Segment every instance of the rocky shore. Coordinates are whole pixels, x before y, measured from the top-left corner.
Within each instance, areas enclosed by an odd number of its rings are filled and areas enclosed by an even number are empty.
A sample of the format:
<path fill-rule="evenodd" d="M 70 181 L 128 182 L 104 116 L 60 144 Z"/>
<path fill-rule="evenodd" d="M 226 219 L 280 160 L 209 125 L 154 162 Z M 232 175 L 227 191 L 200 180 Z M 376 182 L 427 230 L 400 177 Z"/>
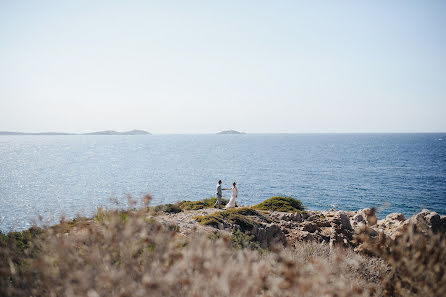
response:
<path fill-rule="evenodd" d="M 425 209 L 407 219 L 400 213 L 391 213 L 384 219 L 378 220 L 374 209 L 367 208 L 356 211 L 349 211 L 329 210 L 325 211 L 283 212 L 265 210 L 244 215 L 239 213 L 243 208 L 236 208 L 229 211 L 235 214 L 244 216 L 254 224 L 250 230 L 250 226 L 242 226 L 236 222 L 225 221 L 217 225 L 198 224 L 197 217 L 210 216 L 227 211 L 213 208 L 205 208 L 197 210 L 187 210 L 177 213 L 164 213 L 154 216 L 156 220 L 166 225 L 177 225 L 179 233 L 185 236 L 190 236 L 196 233 L 212 233 L 219 232 L 228 234 L 236 230 L 241 230 L 255 236 L 264 248 L 278 243 L 288 246 L 294 246 L 303 241 L 312 241 L 329 244 L 330 247 L 337 246 L 351 247 L 361 252 L 361 245 L 355 239 L 355 235 L 365 233 L 374 238 L 381 233 L 392 239 L 396 239 L 402 236 L 410 226 L 416 226 L 418 231 L 427 234 L 431 231 L 435 233 L 446 233 L 446 215 L 440 215 L 435 212 Z"/>
<path fill-rule="evenodd" d="M 219 296 L 286 296 L 375 297 L 445 296 L 446 288 L 445 260 L 446 256 L 446 217 L 426 209 L 407 219 L 398 212 L 378 221 L 373 208 L 354 211 L 307 211 L 301 201 L 287 197 L 273 197 L 256 205 L 225 210 L 212 208 L 215 198 L 149 207 L 150 195 L 143 198 L 147 207 L 137 209 L 105 211 L 99 208 L 94 218 L 78 218 L 46 228 L 33 227 L 25 231 L 0 235 L 0 296 L 192 296 L 196 297 Z"/>

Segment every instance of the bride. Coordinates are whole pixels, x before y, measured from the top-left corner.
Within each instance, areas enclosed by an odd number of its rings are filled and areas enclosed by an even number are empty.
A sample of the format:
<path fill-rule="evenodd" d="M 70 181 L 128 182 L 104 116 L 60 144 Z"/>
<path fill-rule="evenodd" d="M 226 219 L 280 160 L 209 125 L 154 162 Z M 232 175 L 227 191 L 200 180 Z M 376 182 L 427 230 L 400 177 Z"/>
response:
<path fill-rule="evenodd" d="M 232 190 L 232 195 L 229 201 L 225 207 L 226 208 L 234 208 L 236 205 L 236 199 L 238 195 L 238 190 L 236 186 L 236 184 L 234 181 L 233 186 L 231 189 L 223 189 L 226 190 Z"/>

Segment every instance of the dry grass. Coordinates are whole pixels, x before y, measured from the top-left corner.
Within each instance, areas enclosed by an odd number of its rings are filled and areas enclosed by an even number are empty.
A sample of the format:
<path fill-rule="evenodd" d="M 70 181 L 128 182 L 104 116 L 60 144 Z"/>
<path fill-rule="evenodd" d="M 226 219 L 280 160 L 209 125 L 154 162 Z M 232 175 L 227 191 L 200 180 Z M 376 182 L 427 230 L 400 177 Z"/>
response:
<path fill-rule="evenodd" d="M 392 268 L 391 275 L 384 284 L 387 296 L 423 296 L 427 297 L 442 296 L 446 296 L 446 241 L 445 234 L 425 234 L 417 231 L 416 226 L 412 225 L 400 238 L 393 240 L 380 233 L 378 238 L 371 238 L 365 235 L 359 237 L 360 241 L 365 242 L 364 247 L 368 253 L 381 258 L 385 260 Z M 366 235 L 368 230 L 363 230 Z"/>
<path fill-rule="evenodd" d="M 28 248 L 39 247 L 39 253 L 32 256 L 24 252 L 22 260 L 28 263 L 20 268 L 10 260 L 11 252 L 5 253 L 11 246 L 0 249 L 1 262 L 0 267 L 0 296 L 121 296 L 195 296 L 244 296 L 383 296 L 387 285 L 399 272 L 395 268 L 391 271 L 385 261 L 378 258 L 360 255 L 348 249 L 336 248 L 330 249 L 328 245 L 316 243 L 303 243 L 292 249 L 279 248 L 260 252 L 254 249 L 244 247 L 242 243 L 234 248 L 234 241 L 224 236 L 186 238 L 179 236 L 175 229 L 158 224 L 153 218 L 147 216 L 147 210 L 125 212 L 125 217 L 120 211 L 104 212 L 98 220 L 71 224 L 65 223 L 56 228 L 50 228 L 42 236 L 36 237 Z M 437 262 L 444 263 L 444 253 L 436 251 Z M 436 266 L 426 265 L 419 269 L 437 269 Z M 432 255 L 433 250 L 418 250 Z M 425 259 L 415 257 L 413 261 L 419 264 L 417 259 Z"/>

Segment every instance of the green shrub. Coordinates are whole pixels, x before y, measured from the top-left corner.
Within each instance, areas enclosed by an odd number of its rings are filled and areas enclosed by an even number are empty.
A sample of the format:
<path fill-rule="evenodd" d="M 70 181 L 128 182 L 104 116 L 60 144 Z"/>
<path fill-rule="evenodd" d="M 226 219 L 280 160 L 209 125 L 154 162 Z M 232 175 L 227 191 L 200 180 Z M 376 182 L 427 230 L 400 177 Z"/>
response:
<path fill-rule="evenodd" d="M 95 215 L 95 220 L 98 222 L 103 222 L 106 216 L 106 212 L 102 209 L 104 208 L 99 207 L 97 210 L 97 211 Z"/>
<path fill-rule="evenodd" d="M 264 220 L 266 219 L 264 215 L 253 209 L 246 207 L 242 208 L 236 208 L 218 212 L 204 216 L 198 216 L 193 218 L 202 225 L 213 226 L 211 227 L 219 228 L 220 224 L 224 226 L 229 224 L 229 223 L 238 225 L 242 231 L 251 231 L 254 227 L 258 227 L 262 224 L 247 216 L 256 217 Z"/>
<path fill-rule="evenodd" d="M 205 208 L 209 208 L 213 207 L 217 200 L 217 198 L 213 197 L 212 198 L 208 198 L 197 201 L 183 201 L 179 203 L 179 207 L 184 210 L 196 210 Z M 226 205 L 229 201 L 226 199 L 221 198 L 223 199 L 222 200 L 221 204 L 222 206 Z"/>
<path fill-rule="evenodd" d="M 208 236 L 209 239 L 214 241 L 220 239 L 222 237 L 222 233 L 218 231 L 216 231 L 212 233 Z"/>
<path fill-rule="evenodd" d="M 11 232 L 7 234 L 0 233 L 0 296 L 8 296 L 8 294 L 4 294 L 3 290 L 10 286 L 18 288 L 19 293 L 28 286 L 27 279 L 33 279 L 37 273 L 32 269 L 30 267 L 30 261 L 38 257 L 41 250 L 41 246 L 39 240 L 43 236 L 44 230 L 37 227 L 31 227 L 30 229 L 20 232 Z"/>
<path fill-rule="evenodd" d="M 11 232 L 7 234 L 0 233 L 0 248 L 6 248 L 10 251 L 13 251 L 11 259 L 12 258 L 18 265 L 21 260 L 25 255 L 29 255 L 33 256 L 34 251 L 29 250 L 32 246 L 32 242 L 44 232 L 42 228 L 36 227 L 32 227 L 29 229 L 24 231 L 18 232 Z"/>
<path fill-rule="evenodd" d="M 290 197 L 277 196 L 266 200 L 256 205 L 252 206 L 252 208 L 262 210 L 276 211 L 283 212 L 291 212 L 291 213 L 304 211 L 305 207 L 301 201 Z"/>
<path fill-rule="evenodd" d="M 256 240 L 254 235 L 250 235 L 247 233 L 243 232 L 239 230 L 234 230 L 232 233 L 231 243 L 234 248 L 241 249 L 246 248 L 254 250 L 260 250 L 260 243 Z"/>
<path fill-rule="evenodd" d="M 153 207 L 153 209 L 156 213 L 158 212 L 173 213 L 177 213 L 182 212 L 182 210 L 178 204 L 166 204 L 164 205 L 160 205 Z"/>
<path fill-rule="evenodd" d="M 120 212 L 119 215 L 122 221 L 126 222 L 128 220 L 129 214 L 127 212 L 123 211 L 124 212 Z"/>

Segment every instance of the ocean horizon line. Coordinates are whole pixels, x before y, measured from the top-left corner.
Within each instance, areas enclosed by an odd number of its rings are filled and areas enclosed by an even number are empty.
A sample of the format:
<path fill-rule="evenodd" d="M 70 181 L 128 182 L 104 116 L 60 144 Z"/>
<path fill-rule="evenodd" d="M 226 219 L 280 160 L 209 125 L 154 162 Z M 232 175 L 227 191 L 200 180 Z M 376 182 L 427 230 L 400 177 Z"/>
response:
<path fill-rule="evenodd" d="M 117 132 L 117 134 L 94 134 L 100 132 L 60 132 L 56 131 L 44 132 L 32 132 L 10 131 L 0 131 L 0 136 L 139 136 L 146 135 L 150 136 L 157 135 L 216 135 L 220 132 L 149 132 L 146 134 L 123 134 L 129 131 L 123 132 Z M 306 134 L 304 135 L 315 134 L 319 135 L 323 134 L 327 135 L 340 134 L 346 135 L 351 134 L 446 134 L 446 131 L 406 131 L 402 132 L 396 131 L 387 131 L 385 132 L 245 132 L 238 134 L 221 134 L 224 135 L 246 135 L 250 134 L 263 135 L 288 134 Z M 111 130 L 115 132 L 117 131 Z"/>

